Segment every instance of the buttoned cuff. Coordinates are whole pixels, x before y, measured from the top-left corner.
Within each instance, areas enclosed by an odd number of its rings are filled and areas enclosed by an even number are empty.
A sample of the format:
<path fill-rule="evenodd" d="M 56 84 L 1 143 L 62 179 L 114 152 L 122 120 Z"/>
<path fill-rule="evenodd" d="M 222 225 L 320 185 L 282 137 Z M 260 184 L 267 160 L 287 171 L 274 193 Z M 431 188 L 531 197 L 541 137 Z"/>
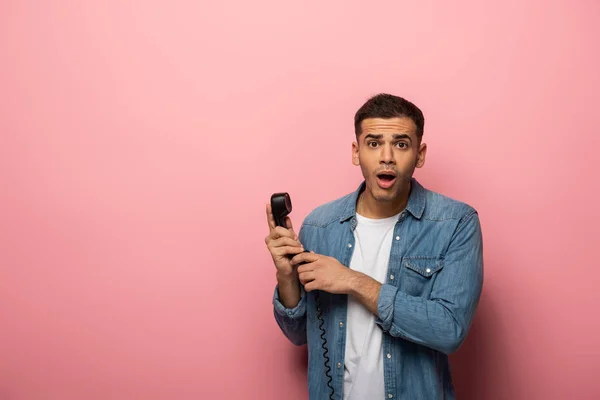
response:
<path fill-rule="evenodd" d="M 399 288 L 389 284 L 383 284 L 380 289 L 378 300 L 377 309 L 379 315 L 375 322 L 385 331 L 389 331 L 392 325 L 393 320 L 394 308 L 395 299 Z"/>
<path fill-rule="evenodd" d="M 300 300 L 297 305 L 293 308 L 287 308 L 281 303 L 277 284 L 274 291 L 273 302 L 274 308 L 277 314 L 293 319 L 303 317 L 306 312 L 306 295 L 303 285 L 300 286 Z"/>

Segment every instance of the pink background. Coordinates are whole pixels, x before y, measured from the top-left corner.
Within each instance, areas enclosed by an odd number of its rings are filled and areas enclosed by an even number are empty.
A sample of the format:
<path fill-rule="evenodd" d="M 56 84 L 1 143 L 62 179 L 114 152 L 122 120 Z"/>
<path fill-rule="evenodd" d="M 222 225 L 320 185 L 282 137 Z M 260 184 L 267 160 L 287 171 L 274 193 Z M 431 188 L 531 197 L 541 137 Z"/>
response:
<path fill-rule="evenodd" d="M 357 188 L 361 171 L 350 163 L 354 111 L 372 94 L 383 91 L 405 96 L 420 106 L 426 115 L 425 140 L 429 146 L 427 164 L 416 175 L 425 186 L 473 204 L 480 212 L 485 238 L 486 277 L 481 305 L 468 340 L 452 358 L 459 399 L 600 399 L 599 261 L 598 151 L 600 88 L 600 3 L 593 1 L 420 2 L 336 1 L 107 2 L 1 2 L 0 14 L 0 399 L 306 399 L 305 349 L 288 344 L 272 318 L 271 300 L 276 275 L 263 241 L 267 232 L 264 207 L 272 192 L 287 191 L 292 195 L 295 227 L 313 207 Z"/>

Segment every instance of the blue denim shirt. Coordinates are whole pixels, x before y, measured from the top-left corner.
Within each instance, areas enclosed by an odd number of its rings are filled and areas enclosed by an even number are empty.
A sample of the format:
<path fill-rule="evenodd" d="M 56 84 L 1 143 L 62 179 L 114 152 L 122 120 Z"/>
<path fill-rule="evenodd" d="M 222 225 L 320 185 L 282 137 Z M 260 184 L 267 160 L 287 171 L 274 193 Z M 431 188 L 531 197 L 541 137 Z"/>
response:
<path fill-rule="evenodd" d="M 479 301 L 483 283 L 483 253 L 482 234 L 477 211 L 469 205 L 426 189 L 413 178 L 407 207 L 400 215 L 395 226 L 387 277 L 379 292 L 377 325 L 383 330 L 384 378 L 387 399 L 431 400 L 455 398 L 451 376 L 448 355 L 456 351 L 465 339 Z M 298 235 L 305 249 L 336 258 L 345 266 L 349 266 L 354 247 L 353 231 L 357 224 L 355 207 L 358 194 L 366 187 L 364 180 L 354 192 L 315 208 L 304 220 Z M 281 330 L 292 343 L 299 345 L 307 344 L 308 356 L 308 391 L 310 400 L 328 399 L 330 391 L 327 385 L 321 337 L 317 319 L 314 292 L 306 292 L 301 288 L 301 301 L 292 309 L 285 308 L 280 301 L 276 286 L 273 301 L 275 318 Z M 344 361 L 346 333 L 347 295 L 336 295 L 320 291 L 332 380 L 336 399 L 343 399 Z"/>

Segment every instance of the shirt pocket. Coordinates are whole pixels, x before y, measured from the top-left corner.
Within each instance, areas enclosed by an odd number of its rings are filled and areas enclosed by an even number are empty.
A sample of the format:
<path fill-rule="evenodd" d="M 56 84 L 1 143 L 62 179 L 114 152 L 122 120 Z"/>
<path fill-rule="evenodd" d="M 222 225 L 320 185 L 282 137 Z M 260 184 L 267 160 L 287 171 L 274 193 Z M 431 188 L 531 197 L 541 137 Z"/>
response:
<path fill-rule="evenodd" d="M 435 279 L 444 266 L 443 258 L 434 256 L 406 256 L 402 258 L 400 278 L 398 282 L 400 290 L 412 296 L 429 298 Z"/>

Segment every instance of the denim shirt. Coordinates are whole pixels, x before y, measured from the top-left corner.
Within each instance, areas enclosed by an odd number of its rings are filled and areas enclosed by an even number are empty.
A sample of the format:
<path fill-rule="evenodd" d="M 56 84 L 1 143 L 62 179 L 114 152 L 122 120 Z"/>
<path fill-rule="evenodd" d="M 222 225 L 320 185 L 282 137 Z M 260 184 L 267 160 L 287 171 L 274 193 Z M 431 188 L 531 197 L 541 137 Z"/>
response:
<path fill-rule="evenodd" d="M 451 376 L 448 355 L 456 351 L 465 339 L 479 301 L 483 283 L 483 249 L 481 228 L 477 211 L 469 205 L 428 190 L 412 178 L 408 203 L 396 222 L 386 280 L 382 284 L 378 298 L 376 323 L 384 331 L 382 347 L 386 398 L 416 400 L 455 399 Z M 317 207 L 305 219 L 298 233 L 299 239 L 306 250 L 335 258 L 348 268 L 353 253 L 357 195 L 365 188 L 364 180 L 354 192 Z M 310 400 L 329 399 L 330 391 L 324 362 L 321 333 L 316 315 L 315 292 L 305 292 L 301 286 L 301 301 L 292 309 L 282 306 L 276 285 L 273 299 L 274 317 L 283 334 L 295 345 L 308 345 L 308 391 Z M 336 399 L 343 400 L 344 362 L 346 334 L 347 296 L 319 291 L 326 335 L 330 372 Z"/>

